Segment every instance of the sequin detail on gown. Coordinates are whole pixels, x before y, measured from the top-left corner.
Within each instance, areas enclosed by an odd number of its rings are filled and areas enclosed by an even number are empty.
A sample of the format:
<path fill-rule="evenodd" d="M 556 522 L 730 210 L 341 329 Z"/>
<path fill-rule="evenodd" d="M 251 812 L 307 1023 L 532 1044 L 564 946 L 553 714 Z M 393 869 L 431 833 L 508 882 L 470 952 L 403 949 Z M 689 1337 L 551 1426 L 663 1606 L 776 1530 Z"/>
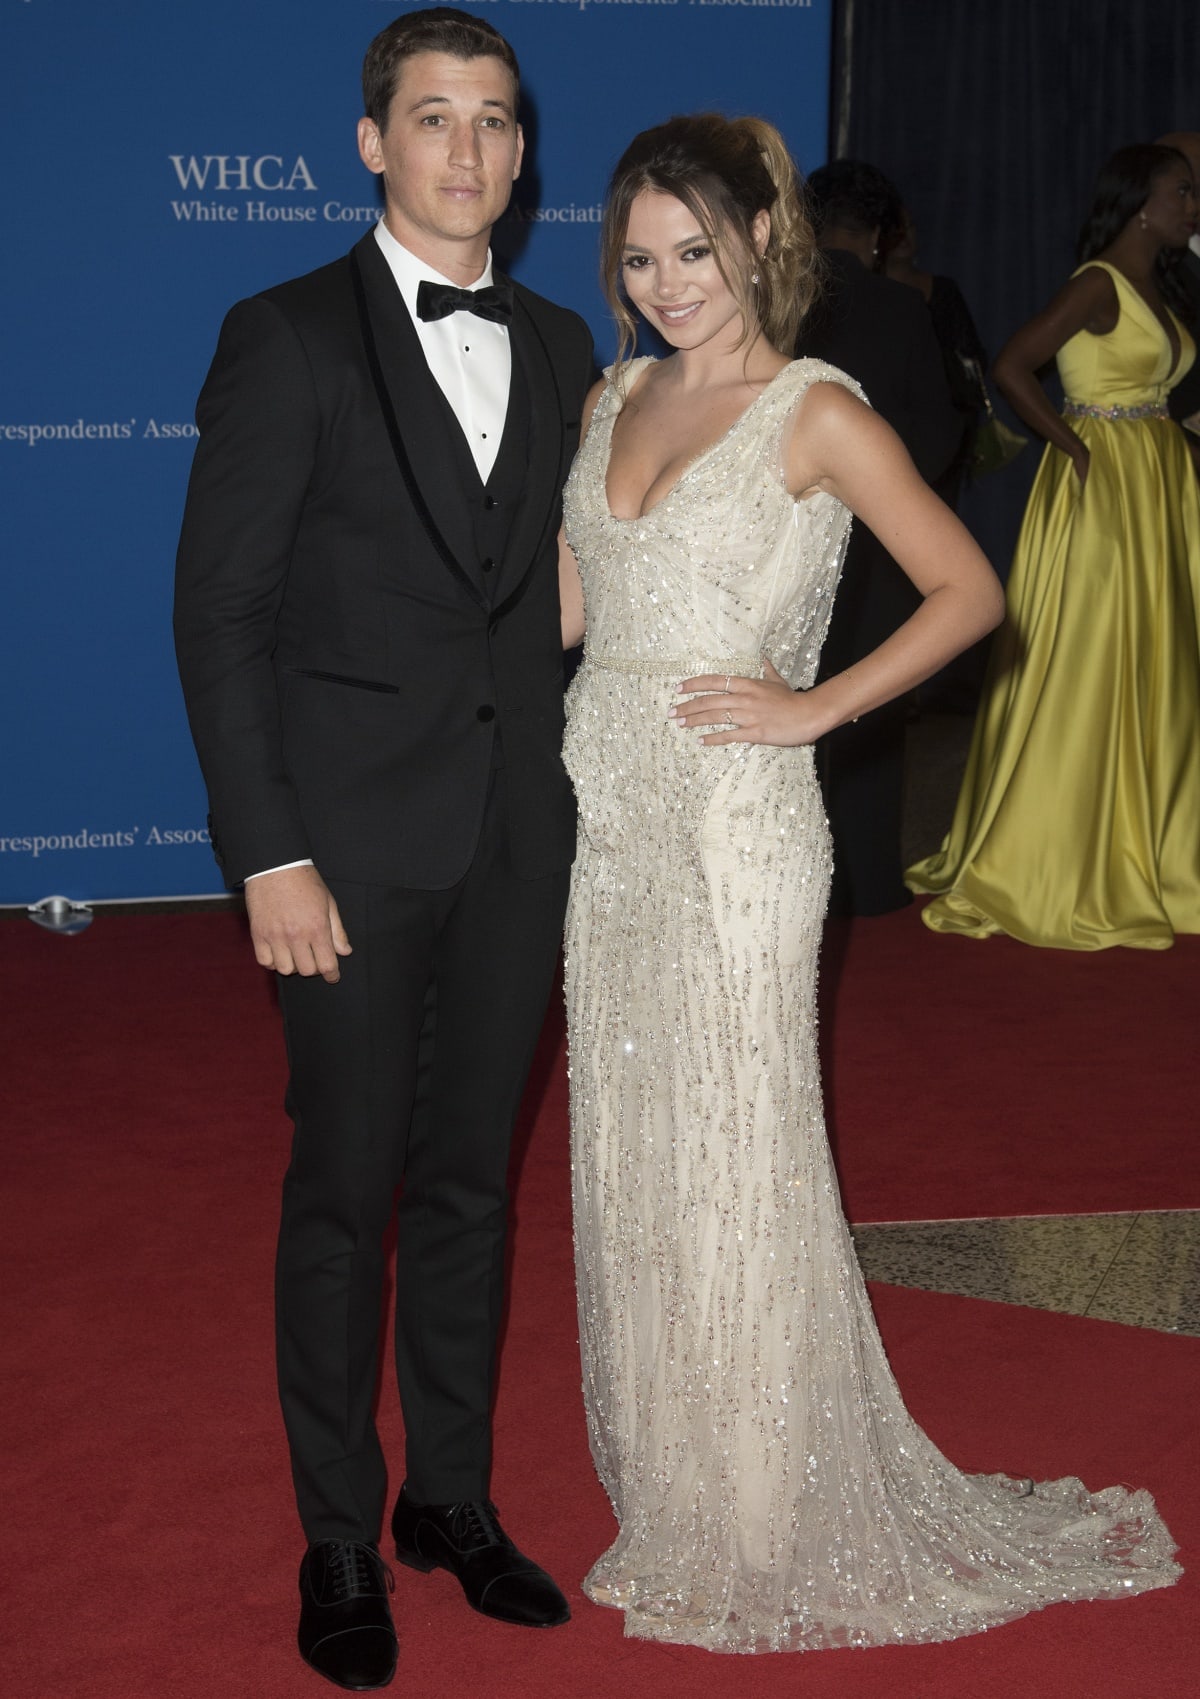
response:
<path fill-rule="evenodd" d="M 568 917 L 567 968 L 576 1250 L 584 1387 L 592 1453 L 621 1529 L 583 1583 L 589 1598 L 624 1609 L 627 1634 L 733 1652 L 940 1640 L 974 1632 L 1058 1600 L 1122 1596 L 1172 1582 L 1174 1545 L 1148 1493 L 961 1475 L 910 1420 L 887 1365 L 843 1216 L 825 1138 L 816 1046 L 815 969 L 830 872 L 829 839 L 810 750 L 704 745 L 666 719 L 678 680 L 704 672 L 758 674 L 765 653 L 793 685 L 812 684 L 848 532 L 848 511 L 825 493 L 794 504 L 782 480 L 782 434 L 810 382 L 852 380 L 814 360 L 788 365 L 647 515 L 628 521 L 611 515 L 604 484 L 618 394 L 606 388 L 568 483 L 565 521 L 583 576 L 588 626 L 587 656 L 569 691 L 565 758 L 580 800 L 581 838 Z"/>

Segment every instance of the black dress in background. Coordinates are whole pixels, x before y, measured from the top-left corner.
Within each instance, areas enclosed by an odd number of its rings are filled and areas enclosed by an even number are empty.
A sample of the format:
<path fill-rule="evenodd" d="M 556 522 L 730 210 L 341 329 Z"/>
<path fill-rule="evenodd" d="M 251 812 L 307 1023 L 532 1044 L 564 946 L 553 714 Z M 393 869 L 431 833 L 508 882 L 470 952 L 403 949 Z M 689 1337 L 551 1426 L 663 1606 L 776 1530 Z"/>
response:
<path fill-rule="evenodd" d="M 953 404 L 929 309 L 917 290 L 868 271 L 852 253 L 833 248 L 826 253 L 830 275 L 825 295 L 801 329 L 795 353 L 825 359 L 858 380 L 875 410 L 896 430 L 923 477 L 932 485 L 949 472 L 963 448 L 964 416 Z M 901 827 L 906 704 L 901 700 L 882 707 L 820 740 L 816 756 L 834 844 L 834 872 L 829 913 L 871 915 L 895 910 L 912 900 L 902 878 Z M 821 663 L 820 678 L 840 672 L 883 642 L 915 610 L 920 596 L 873 533 L 855 521 Z"/>
<path fill-rule="evenodd" d="M 961 436 L 954 456 L 946 470 L 932 482 L 935 492 L 955 510 L 969 463 L 972 440 L 982 412 L 981 378 L 988 368 L 988 356 L 963 295 L 952 278 L 933 274 L 927 309 L 941 354 L 951 401 L 962 420 Z"/>

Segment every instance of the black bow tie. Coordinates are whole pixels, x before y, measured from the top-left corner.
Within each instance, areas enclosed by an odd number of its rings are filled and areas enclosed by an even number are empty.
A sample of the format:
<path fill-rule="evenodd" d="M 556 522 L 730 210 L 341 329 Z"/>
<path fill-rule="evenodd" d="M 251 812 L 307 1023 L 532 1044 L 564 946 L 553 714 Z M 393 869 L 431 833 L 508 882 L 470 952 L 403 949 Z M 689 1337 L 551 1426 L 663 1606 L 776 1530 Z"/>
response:
<path fill-rule="evenodd" d="M 490 321 L 499 323 L 511 321 L 513 314 L 513 290 L 509 283 L 496 284 L 473 291 L 429 280 L 420 282 L 417 295 L 417 315 L 424 321 L 439 320 L 457 311 L 467 311 Z"/>

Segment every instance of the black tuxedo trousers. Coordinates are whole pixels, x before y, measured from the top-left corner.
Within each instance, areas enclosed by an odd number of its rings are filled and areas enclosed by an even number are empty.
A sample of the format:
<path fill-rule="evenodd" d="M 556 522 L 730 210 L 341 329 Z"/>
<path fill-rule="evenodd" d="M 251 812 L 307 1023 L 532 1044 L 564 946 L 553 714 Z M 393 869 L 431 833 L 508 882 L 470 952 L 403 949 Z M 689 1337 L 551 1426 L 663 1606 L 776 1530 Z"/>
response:
<path fill-rule="evenodd" d="M 405 1426 L 407 1485 L 418 1502 L 445 1503 L 488 1496 L 495 1347 L 502 1303 L 510 1135 L 552 983 L 569 877 L 566 871 L 528 880 L 513 871 L 502 770 L 494 771 L 479 842 L 467 875 L 444 891 L 330 882 L 353 947 L 337 984 L 291 977 L 279 981 L 290 1065 L 289 1106 L 295 1125 L 292 1159 L 285 1181 L 276 1275 L 278 1375 L 300 1515 L 307 1539 L 378 1539 L 388 1478 L 374 1420 L 381 1334 L 385 1244 L 399 1186 L 396 1270 L 396 1366 Z"/>

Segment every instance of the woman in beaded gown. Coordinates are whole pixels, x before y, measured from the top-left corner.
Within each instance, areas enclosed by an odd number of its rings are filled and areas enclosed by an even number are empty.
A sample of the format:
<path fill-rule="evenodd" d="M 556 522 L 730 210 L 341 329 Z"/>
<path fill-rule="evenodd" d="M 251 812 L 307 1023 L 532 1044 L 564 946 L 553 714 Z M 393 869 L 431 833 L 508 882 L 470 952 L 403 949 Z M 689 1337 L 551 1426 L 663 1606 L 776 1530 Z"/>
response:
<path fill-rule="evenodd" d="M 618 362 L 590 398 L 590 425 L 567 487 L 563 635 L 588 644 L 569 696 L 565 758 L 578 792 L 581 827 L 566 945 L 579 1315 L 590 1445 L 620 1528 L 583 1583 L 589 1598 L 624 1611 L 626 1633 L 732 1653 L 956 1638 L 1059 1600 L 1127 1595 L 1174 1580 L 1173 1545 L 1148 1493 L 960 1474 L 908 1417 L 884 1356 L 840 1206 L 823 1124 L 816 1043 L 816 959 L 830 876 L 830 847 L 810 745 L 819 734 L 910 687 L 999 620 L 1001 592 L 968 535 L 919 479 L 895 437 L 833 367 L 783 358 L 813 284 L 813 247 L 781 138 L 759 120 L 691 117 L 638 136 L 616 169 L 603 235 L 612 304 L 627 332 L 638 309 L 678 351 L 665 361 Z M 925 598 L 902 630 L 844 674 L 813 686 L 852 508 L 877 528 Z"/>
<path fill-rule="evenodd" d="M 1169 147 L 1143 145 L 1120 150 L 1105 166 L 1080 244 L 1081 266 L 1047 308 L 1015 334 L 995 364 L 997 386 L 1047 445 L 1027 506 L 1008 584 L 1008 619 L 994 646 L 952 827 L 940 850 L 906 871 L 910 887 L 935 894 L 922 917 L 935 930 L 982 938 L 1000 931 L 1031 944 L 1087 951 L 1122 945 L 1162 950 L 1178 932 L 1200 932 L 1200 498 L 1182 429 L 1168 416 L 1167 395 L 1196 357 L 1193 339 L 1172 311 L 1170 259 L 1188 245 L 1197 210 L 1188 161 Z M 1067 401 L 1058 416 L 1035 374 L 1055 356 Z"/>

